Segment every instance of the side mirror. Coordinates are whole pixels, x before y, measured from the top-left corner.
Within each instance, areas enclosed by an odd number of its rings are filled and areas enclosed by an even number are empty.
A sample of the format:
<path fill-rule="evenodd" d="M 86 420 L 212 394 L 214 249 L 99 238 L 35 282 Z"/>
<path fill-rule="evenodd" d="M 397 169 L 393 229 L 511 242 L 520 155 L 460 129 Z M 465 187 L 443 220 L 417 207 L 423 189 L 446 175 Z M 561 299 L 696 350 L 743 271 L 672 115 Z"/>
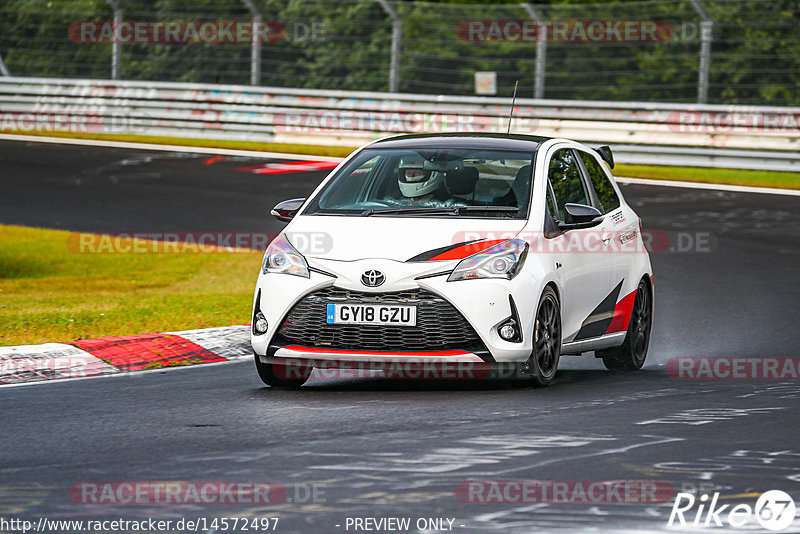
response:
<path fill-rule="evenodd" d="M 580 204 L 568 203 L 565 206 L 565 222 L 558 225 L 560 230 L 565 231 L 575 229 L 591 228 L 597 226 L 602 223 L 603 218 L 603 214 L 594 207 Z"/>
<path fill-rule="evenodd" d="M 297 198 L 295 199 L 286 200 L 277 204 L 270 212 L 270 214 L 280 221 L 285 222 L 289 222 L 294 217 L 301 206 L 302 206 L 306 199 L 304 198 Z"/>
<path fill-rule="evenodd" d="M 606 145 L 604 145 L 597 148 L 596 150 L 600 156 L 608 165 L 611 169 L 615 168 L 613 154 L 610 147 Z"/>

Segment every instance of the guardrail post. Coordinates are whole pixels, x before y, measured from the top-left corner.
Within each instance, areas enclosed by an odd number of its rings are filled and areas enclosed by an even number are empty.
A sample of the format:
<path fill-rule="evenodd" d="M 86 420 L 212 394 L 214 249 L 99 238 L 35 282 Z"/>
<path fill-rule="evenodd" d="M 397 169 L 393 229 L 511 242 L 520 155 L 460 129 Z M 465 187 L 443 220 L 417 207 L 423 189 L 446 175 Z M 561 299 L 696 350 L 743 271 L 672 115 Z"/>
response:
<path fill-rule="evenodd" d="M 260 28 L 262 25 L 262 16 L 256 7 L 252 0 L 243 0 L 243 2 L 250 11 L 252 15 L 251 59 L 251 71 L 250 84 L 254 86 L 260 85 L 261 81 L 261 51 Z"/>
<path fill-rule="evenodd" d="M 118 30 L 123 18 L 123 13 L 119 3 L 115 0 L 106 0 L 113 11 L 113 25 L 112 48 L 111 78 L 116 80 L 121 78 L 121 41 L 118 37 Z"/>
<path fill-rule="evenodd" d="M 400 76 L 399 70 L 400 68 L 400 59 L 402 35 L 402 21 L 396 10 L 389 4 L 388 0 L 376 0 L 382 7 L 392 20 L 392 34 L 391 51 L 390 68 L 389 91 L 395 93 L 399 92 Z"/>
<path fill-rule="evenodd" d="M 539 31 L 537 35 L 536 56 L 534 83 L 534 99 L 543 99 L 545 92 L 546 53 L 547 47 L 547 26 L 538 13 L 530 3 L 523 3 L 522 6 L 526 11 L 530 18 L 539 22 Z"/>
<path fill-rule="evenodd" d="M 0 74 L 5 77 L 9 77 L 10 73 L 7 68 L 2 58 L 2 55 L 0 55 Z"/>
<path fill-rule="evenodd" d="M 700 24 L 700 30 L 701 46 L 699 59 L 698 88 L 698 103 L 702 104 L 707 103 L 710 72 L 711 47 L 712 41 L 713 21 L 699 0 L 689 0 L 695 10 L 702 20 Z"/>

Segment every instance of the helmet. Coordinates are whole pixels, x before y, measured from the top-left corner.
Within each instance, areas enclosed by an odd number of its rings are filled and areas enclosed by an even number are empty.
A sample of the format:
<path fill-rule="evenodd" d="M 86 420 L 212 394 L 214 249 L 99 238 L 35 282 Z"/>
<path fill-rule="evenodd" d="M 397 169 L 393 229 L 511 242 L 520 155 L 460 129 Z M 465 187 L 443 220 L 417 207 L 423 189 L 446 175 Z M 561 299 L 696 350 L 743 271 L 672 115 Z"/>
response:
<path fill-rule="evenodd" d="M 415 155 L 402 157 L 398 169 L 398 183 L 401 193 L 406 197 L 412 198 L 419 197 L 434 192 L 442 186 L 444 181 L 444 173 L 439 171 L 434 171 L 424 168 L 424 161 L 422 157 Z"/>

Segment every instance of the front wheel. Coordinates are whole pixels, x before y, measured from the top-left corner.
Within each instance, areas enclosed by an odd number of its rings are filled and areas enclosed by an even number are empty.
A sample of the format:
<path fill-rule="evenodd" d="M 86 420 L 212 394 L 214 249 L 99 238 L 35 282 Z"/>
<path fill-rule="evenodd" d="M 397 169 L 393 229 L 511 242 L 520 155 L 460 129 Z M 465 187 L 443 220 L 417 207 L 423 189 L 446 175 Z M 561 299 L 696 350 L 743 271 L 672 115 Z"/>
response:
<path fill-rule="evenodd" d="M 523 365 L 525 373 L 536 387 L 548 386 L 555 376 L 560 358 L 561 348 L 561 318 L 559 301 L 553 289 L 548 286 L 544 290 L 538 306 L 533 335 L 533 350 L 531 356 Z"/>
<path fill-rule="evenodd" d="M 598 351 L 598 355 L 602 357 L 605 367 L 610 370 L 616 370 L 627 371 L 640 369 L 644 364 L 647 355 L 652 324 L 652 301 L 649 286 L 643 278 L 638 286 L 624 343 L 618 347 Z"/>
<path fill-rule="evenodd" d="M 254 354 L 256 368 L 259 376 L 263 383 L 271 387 L 294 388 L 298 388 L 304 384 L 308 379 L 312 371 L 311 367 L 304 366 L 297 368 L 291 368 L 285 365 L 265 363 L 261 361 L 258 354 Z"/>

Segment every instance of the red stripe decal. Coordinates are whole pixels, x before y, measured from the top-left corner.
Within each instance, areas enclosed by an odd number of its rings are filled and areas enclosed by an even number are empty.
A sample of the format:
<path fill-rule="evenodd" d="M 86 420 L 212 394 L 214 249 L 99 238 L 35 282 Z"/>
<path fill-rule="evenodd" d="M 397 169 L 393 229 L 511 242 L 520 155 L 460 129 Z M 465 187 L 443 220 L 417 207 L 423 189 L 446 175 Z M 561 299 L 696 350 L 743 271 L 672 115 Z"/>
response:
<path fill-rule="evenodd" d="M 219 356 L 196 344 L 178 335 L 164 334 L 114 337 L 75 341 L 71 344 L 121 369 L 131 371 L 209 362 L 226 361 L 226 358 Z"/>
<path fill-rule="evenodd" d="M 205 165 L 212 165 L 216 163 L 225 159 L 225 156 L 213 156 L 213 157 L 206 159 L 204 162 Z"/>
<path fill-rule="evenodd" d="M 407 357 L 411 356 L 426 357 L 449 357 L 456 356 L 471 355 L 472 353 L 466 351 L 458 350 L 428 351 L 412 351 L 408 352 L 390 351 L 349 350 L 335 349 L 328 349 L 316 347 L 309 347 L 291 345 L 283 347 L 285 349 L 305 353 L 336 354 L 346 355 L 351 354 L 378 356 L 390 356 Z"/>
<path fill-rule="evenodd" d="M 615 306 L 613 318 L 606 332 L 608 334 L 627 330 L 635 299 L 636 291 L 634 291 L 621 299 Z"/>
<path fill-rule="evenodd" d="M 235 169 L 238 171 L 251 172 L 255 174 L 277 174 L 299 172 L 304 172 L 333 169 L 339 164 L 335 162 L 319 161 L 290 161 L 288 162 L 274 162 L 252 167 L 242 167 Z"/>
<path fill-rule="evenodd" d="M 464 259 L 465 258 L 478 253 L 500 243 L 507 241 L 507 239 L 502 239 L 498 240 L 489 240 L 466 244 L 456 248 L 449 250 L 431 258 L 426 261 L 438 261 Z"/>

